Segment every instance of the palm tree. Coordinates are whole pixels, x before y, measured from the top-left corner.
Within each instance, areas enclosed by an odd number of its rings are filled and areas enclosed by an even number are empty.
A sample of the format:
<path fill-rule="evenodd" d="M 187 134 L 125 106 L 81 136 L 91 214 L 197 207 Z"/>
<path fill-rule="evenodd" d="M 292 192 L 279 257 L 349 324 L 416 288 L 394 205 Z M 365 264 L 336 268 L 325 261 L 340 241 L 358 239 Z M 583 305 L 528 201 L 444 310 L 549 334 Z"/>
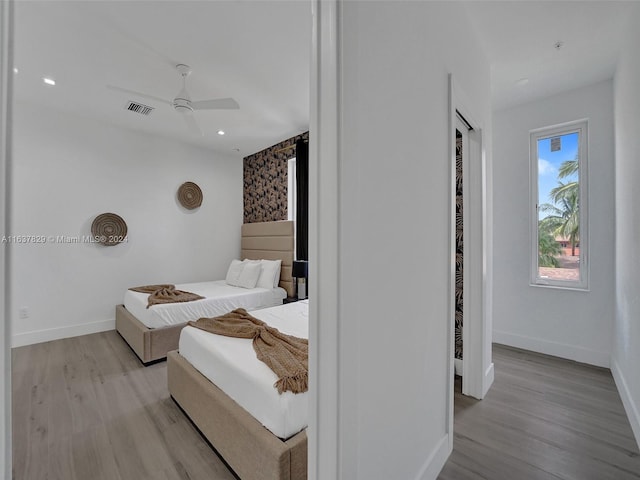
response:
<path fill-rule="evenodd" d="M 576 245 L 579 241 L 579 193 L 578 188 L 567 188 L 569 184 L 564 184 L 559 181 L 560 185 L 555 189 L 559 189 L 560 193 L 550 195 L 555 204 L 553 205 L 548 203 L 540 205 L 540 211 L 547 212 L 551 214 L 539 221 L 540 225 L 556 236 L 560 236 L 566 238 L 571 242 L 572 250 L 572 256 L 575 256 L 575 249 Z"/>
<path fill-rule="evenodd" d="M 572 175 L 578 173 L 579 169 L 578 156 L 577 154 L 575 160 L 568 160 L 562 163 L 558 171 L 558 178 L 564 178 Z"/>
<path fill-rule="evenodd" d="M 562 251 L 560 244 L 555 239 L 553 234 L 543 225 L 542 226 L 542 220 L 538 232 L 539 236 L 538 239 L 538 247 L 539 251 L 538 262 L 538 267 L 554 267 L 556 268 L 560 266 L 559 260 L 555 257 L 561 255 Z"/>
<path fill-rule="evenodd" d="M 564 184 L 559 181 L 559 185 L 550 191 L 550 197 L 554 203 L 558 203 L 561 198 L 567 195 L 572 195 L 575 191 L 576 195 L 580 187 L 578 181 L 574 181 Z M 579 169 L 578 156 L 573 160 L 568 160 L 562 163 L 558 171 L 558 178 L 559 180 L 573 175 L 578 173 Z"/>
<path fill-rule="evenodd" d="M 579 181 L 573 181 L 563 183 L 560 179 L 573 176 L 579 172 L 579 158 L 577 154 L 575 160 L 568 160 L 562 163 L 558 172 L 559 185 L 550 191 L 549 196 L 553 204 L 544 204 L 540 205 L 540 211 L 547 212 L 551 214 L 540 221 L 540 228 L 555 236 L 560 236 L 570 240 L 572 248 L 572 256 L 575 256 L 575 249 L 576 245 L 579 241 Z M 539 238 L 539 244 L 543 241 Z"/>

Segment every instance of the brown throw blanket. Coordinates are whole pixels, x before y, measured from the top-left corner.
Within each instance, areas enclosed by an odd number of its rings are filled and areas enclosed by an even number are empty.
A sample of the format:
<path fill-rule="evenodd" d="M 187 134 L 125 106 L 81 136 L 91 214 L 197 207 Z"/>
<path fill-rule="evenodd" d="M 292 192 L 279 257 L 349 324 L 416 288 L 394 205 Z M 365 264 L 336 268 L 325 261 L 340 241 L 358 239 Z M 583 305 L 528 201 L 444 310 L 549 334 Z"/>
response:
<path fill-rule="evenodd" d="M 279 378 L 274 385 L 280 394 L 287 390 L 297 394 L 308 391 L 308 340 L 285 334 L 247 313 L 246 309 L 240 308 L 219 317 L 211 318 L 202 318 L 195 322 L 189 322 L 188 325 L 219 335 L 249 339 L 253 339 L 253 347 L 259 360 L 266 364 Z"/>
<path fill-rule="evenodd" d="M 167 284 L 162 284 L 160 285 L 152 285 L 128 288 L 132 291 L 149 294 L 148 300 L 147 309 L 151 306 L 157 304 L 161 304 L 185 302 L 193 301 L 205 298 L 199 295 L 189 292 L 178 290 L 175 289 L 175 285 Z"/>

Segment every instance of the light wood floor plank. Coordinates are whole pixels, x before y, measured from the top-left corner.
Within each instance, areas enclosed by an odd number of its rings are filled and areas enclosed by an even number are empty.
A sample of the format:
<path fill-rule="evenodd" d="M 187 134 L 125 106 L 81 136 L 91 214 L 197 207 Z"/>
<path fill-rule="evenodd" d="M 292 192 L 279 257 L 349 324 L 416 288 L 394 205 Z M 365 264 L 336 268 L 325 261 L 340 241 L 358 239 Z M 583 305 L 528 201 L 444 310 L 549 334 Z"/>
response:
<path fill-rule="evenodd" d="M 14 431 L 19 425 L 24 432 L 22 438 L 17 438 L 13 449 L 18 452 L 14 457 L 14 468 L 23 470 L 25 477 L 31 480 L 47 479 L 48 473 L 49 451 L 49 430 L 50 402 L 51 391 L 49 387 L 48 371 L 49 345 L 40 348 L 35 346 L 26 348 L 25 355 L 16 354 L 13 359 L 18 365 L 18 369 L 21 373 L 20 377 L 15 379 L 13 395 L 13 421 Z"/>
<path fill-rule="evenodd" d="M 555 476 L 535 465 L 525 462 L 518 456 L 509 455 L 499 449 L 476 441 L 461 434 L 456 434 L 454 440 L 454 450 L 444 471 L 440 476 L 439 480 L 458 480 L 459 477 L 472 480 L 479 479 L 511 479 L 546 480 L 562 478 Z"/>
<path fill-rule="evenodd" d="M 112 449 L 109 437 L 104 425 L 99 425 L 77 433 L 73 433 L 70 438 L 72 459 L 74 476 L 73 480 L 82 480 L 86 479 L 97 480 L 127 480 L 135 478 L 122 475 L 119 468 L 119 464 L 124 459 L 116 458 Z M 128 456 L 136 456 L 135 451 L 130 451 Z"/>
<path fill-rule="evenodd" d="M 49 470 L 49 480 L 74 480 L 78 478 L 75 473 L 73 449 L 71 434 L 60 436 L 54 436 L 52 432 L 49 444 L 50 457 L 48 466 Z"/>

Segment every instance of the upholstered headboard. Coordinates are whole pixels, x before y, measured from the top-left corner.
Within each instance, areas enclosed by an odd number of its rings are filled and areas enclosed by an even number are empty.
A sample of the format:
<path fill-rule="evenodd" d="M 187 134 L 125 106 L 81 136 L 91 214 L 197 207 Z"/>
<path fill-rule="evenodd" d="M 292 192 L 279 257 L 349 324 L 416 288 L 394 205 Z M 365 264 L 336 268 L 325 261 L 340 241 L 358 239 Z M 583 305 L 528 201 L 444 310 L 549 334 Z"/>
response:
<path fill-rule="evenodd" d="M 247 223 L 242 225 L 241 234 L 241 258 L 275 260 L 282 260 L 279 286 L 287 291 L 288 296 L 294 296 L 294 285 L 292 277 L 292 270 L 294 255 L 294 221 L 277 221 L 273 222 Z"/>

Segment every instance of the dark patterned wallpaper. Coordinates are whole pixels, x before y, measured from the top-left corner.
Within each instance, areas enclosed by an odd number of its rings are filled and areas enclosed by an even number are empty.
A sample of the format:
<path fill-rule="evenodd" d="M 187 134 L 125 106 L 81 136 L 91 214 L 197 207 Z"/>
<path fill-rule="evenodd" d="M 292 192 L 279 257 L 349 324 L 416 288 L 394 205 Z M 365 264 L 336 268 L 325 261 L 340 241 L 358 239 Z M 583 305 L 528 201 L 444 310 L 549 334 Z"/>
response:
<path fill-rule="evenodd" d="M 462 359 L 463 351 L 462 331 L 463 323 L 463 183 L 462 140 L 462 136 L 460 132 L 456 130 L 456 247 L 455 290 L 455 358 Z"/>
<path fill-rule="evenodd" d="M 250 223 L 272 221 L 287 220 L 287 200 L 288 168 L 287 161 L 295 155 L 295 145 L 297 140 L 302 139 L 309 140 L 309 131 L 279 143 L 259 152 L 244 158 L 243 163 L 244 191 L 244 223 Z"/>

